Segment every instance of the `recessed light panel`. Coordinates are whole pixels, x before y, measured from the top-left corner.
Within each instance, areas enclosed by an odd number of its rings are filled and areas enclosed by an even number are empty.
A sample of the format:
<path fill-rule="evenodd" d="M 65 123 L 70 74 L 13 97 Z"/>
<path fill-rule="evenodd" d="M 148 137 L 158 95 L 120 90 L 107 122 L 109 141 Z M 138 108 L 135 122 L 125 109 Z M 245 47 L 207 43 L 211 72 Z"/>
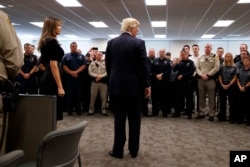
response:
<path fill-rule="evenodd" d="M 147 6 L 163 6 L 167 4 L 166 0 L 145 0 Z"/>
<path fill-rule="evenodd" d="M 158 34 L 158 35 L 153 36 L 156 38 L 166 38 L 166 35 L 162 34 Z"/>
<path fill-rule="evenodd" d="M 152 27 L 166 27 L 167 26 L 167 22 L 165 21 L 152 21 L 151 23 Z"/>
<path fill-rule="evenodd" d="M 82 7 L 82 5 L 76 0 L 56 0 L 58 3 L 65 7 Z"/>
<path fill-rule="evenodd" d="M 43 22 L 30 22 L 30 24 L 32 24 L 38 27 L 42 28 L 43 26 Z"/>
<path fill-rule="evenodd" d="M 213 26 L 214 27 L 227 27 L 233 23 L 235 21 L 233 20 L 220 20 L 216 22 Z"/>
<path fill-rule="evenodd" d="M 243 3 L 250 3 L 250 0 L 240 0 L 236 3 L 240 3 L 238 4 Z"/>
<path fill-rule="evenodd" d="M 205 34 L 200 38 L 210 39 L 214 37 L 216 35 L 214 34 Z"/>
<path fill-rule="evenodd" d="M 97 28 L 107 28 L 108 26 L 103 22 L 90 22 L 88 23 Z"/>

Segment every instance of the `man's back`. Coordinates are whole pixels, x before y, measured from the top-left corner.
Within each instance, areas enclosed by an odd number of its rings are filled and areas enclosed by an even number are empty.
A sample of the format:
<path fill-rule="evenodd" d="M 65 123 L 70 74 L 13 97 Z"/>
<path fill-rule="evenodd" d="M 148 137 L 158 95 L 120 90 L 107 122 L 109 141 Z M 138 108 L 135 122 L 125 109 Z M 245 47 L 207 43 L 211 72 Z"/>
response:
<path fill-rule="evenodd" d="M 109 88 L 110 94 L 118 95 L 141 96 L 144 89 L 143 81 L 145 81 L 145 71 L 148 78 L 149 78 L 149 70 L 147 65 L 147 61 L 145 45 L 144 41 L 133 37 L 128 33 L 122 33 L 119 37 L 115 38 L 108 42 L 106 53 L 106 62 L 107 70 L 109 78 Z"/>

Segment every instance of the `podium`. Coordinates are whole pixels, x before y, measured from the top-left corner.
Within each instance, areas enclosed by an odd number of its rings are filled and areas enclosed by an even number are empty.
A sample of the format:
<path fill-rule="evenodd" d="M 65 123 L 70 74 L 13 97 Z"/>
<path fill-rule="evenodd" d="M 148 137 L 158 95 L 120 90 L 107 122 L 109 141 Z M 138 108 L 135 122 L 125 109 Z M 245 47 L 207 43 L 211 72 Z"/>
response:
<path fill-rule="evenodd" d="M 56 96 L 38 95 L 19 95 L 17 104 L 17 108 L 16 112 L 12 113 L 8 113 L 8 126 L 6 138 L 6 153 L 15 150 L 20 149 L 24 151 L 23 163 L 32 161 L 36 161 L 37 151 L 38 151 L 38 147 L 43 137 L 49 132 L 56 130 Z"/>

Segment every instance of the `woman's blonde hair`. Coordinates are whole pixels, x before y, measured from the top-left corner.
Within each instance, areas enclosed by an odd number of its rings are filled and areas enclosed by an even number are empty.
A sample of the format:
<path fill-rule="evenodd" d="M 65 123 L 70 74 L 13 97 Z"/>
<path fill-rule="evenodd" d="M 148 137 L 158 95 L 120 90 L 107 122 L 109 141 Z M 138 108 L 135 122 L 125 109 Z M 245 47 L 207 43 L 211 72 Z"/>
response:
<path fill-rule="evenodd" d="M 41 47 L 46 43 L 46 39 L 51 38 L 56 38 L 57 34 L 56 35 L 55 28 L 56 30 L 57 26 L 62 25 L 62 21 L 60 19 L 52 17 L 48 17 L 46 18 L 45 18 L 42 30 L 42 32 L 38 45 L 38 51 L 40 51 Z"/>
<path fill-rule="evenodd" d="M 223 67 L 224 66 L 234 66 L 234 62 L 233 55 L 231 52 L 227 52 L 224 57 Z M 226 62 L 226 56 L 228 56 L 232 59 L 231 60 L 230 62 Z"/>
<path fill-rule="evenodd" d="M 133 18 L 127 18 L 123 19 L 121 28 L 121 32 L 130 32 L 130 28 L 134 27 L 138 27 L 140 24 L 140 23 L 137 19 Z"/>

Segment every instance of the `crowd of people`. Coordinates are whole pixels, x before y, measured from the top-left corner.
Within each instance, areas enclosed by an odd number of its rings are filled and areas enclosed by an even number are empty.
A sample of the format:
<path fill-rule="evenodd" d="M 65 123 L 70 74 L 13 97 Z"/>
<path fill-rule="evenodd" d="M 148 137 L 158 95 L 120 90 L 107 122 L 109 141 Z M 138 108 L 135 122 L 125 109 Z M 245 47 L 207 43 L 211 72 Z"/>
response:
<path fill-rule="evenodd" d="M 212 44 L 207 43 L 204 48 L 204 54 L 199 53 L 200 49 L 197 44 L 192 45 L 193 55 L 190 54 L 190 45 L 184 45 L 180 51 L 180 55 L 171 59 L 169 51 L 166 53 L 165 49 L 160 49 L 157 58 L 153 48 L 150 49 L 148 54 L 151 65 L 151 83 L 152 93 L 151 97 L 152 103 L 152 116 L 157 116 L 161 108 L 163 117 L 168 117 L 168 115 L 175 118 L 181 116 L 182 114 L 187 116 L 187 119 L 192 119 L 192 114 L 195 110 L 195 103 L 197 114 L 196 119 L 204 119 L 207 115 L 209 121 L 214 121 L 216 116 L 220 122 L 228 121 L 239 124 L 245 123 L 249 126 L 250 125 L 249 108 L 247 100 L 250 94 L 249 90 L 250 82 L 250 69 L 248 64 L 250 57 L 247 44 L 241 44 L 240 49 L 240 54 L 234 57 L 230 51 L 224 54 L 224 50 L 222 47 L 218 47 L 215 54 L 212 51 Z M 148 112 L 144 111 L 143 115 L 148 116 Z M 171 107 L 174 108 L 174 113 L 171 113 Z"/>
<path fill-rule="evenodd" d="M 171 53 L 162 48 L 156 52 L 154 48 L 149 48 L 148 53 L 148 67 L 151 74 L 151 88 L 152 92 L 150 98 L 143 99 L 143 106 L 142 115 L 147 117 L 159 115 L 159 111 L 162 111 L 162 117 L 179 117 L 186 114 L 187 119 L 191 119 L 195 110 L 197 113 L 197 119 L 202 119 L 208 116 L 208 120 L 212 122 L 217 115 L 219 121 L 225 121 L 229 120 L 232 123 L 245 123 L 249 126 L 249 112 L 247 112 L 248 104 L 246 100 L 250 95 L 249 90 L 249 86 L 250 77 L 248 74 L 248 68 L 249 54 L 247 44 L 240 45 L 240 54 L 235 56 L 229 52 L 224 54 L 224 48 L 218 47 L 215 54 L 212 51 L 212 45 L 208 43 L 204 48 L 204 54 L 200 54 L 200 49 L 197 43 L 191 46 L 185 44 L 180 50 L 180 55 L 176 56 L 172 58 Z M 62 71 L 62 82 L 66 93 L 64 98 L 65 104 L 64 108 L 68 113 L 68 115 L 72 115 L 74 111 L 79 115 L 86 112 L 88 116 L 94 115 L 97 111 L 107 116 L 110 102 L 108 92 L 106 67 L 102 52 L 95 47 L 91 48 L 84 56 L 79 49 L 76 42 L 71 42 L 70 47 L 71 51 L 63 56 L 60 68 Z M 43 60 L 34 55 L 34 45 L 25 42 L 24 47 L 24 64 L 20 70 L 17 79 L 21 83 L 20 93 L 25 94 L 43 94 L 40 79 L 45 68 Z M 148 106 L 150 100 L 152 103 L 152 114 L 149 113 Z M 175 113 L 170 112 L 172 107 Z M 192 54 L 189 52 L 192 48 Z"/>
<path fill-rule="evenodd" d="M 47 17 L 44 21 L 41 37 L 38 44 L 38 50 L 41 54 L 40 58 L 34 54 L 35 46 L 28 43 L 24 44 L 23 64 L 19 71 L 17 67 L 21 67 L 21 61 L 16 62 L 11 59 L 21 60 L 20 47 L 16 48 L 20 43 L 14 31 L 13 41 L 18 41 L 13 50 L 20 53 L 8 60 L 14 69 L 6 67 L 8 74 L 2 69 L 0 83 L 5 82 L 6 78 L 15 76 L 15 72 L 19 72 L 15 78 L 20 84 L 19 94 L 28 94 L 57 95 L 57 120 L 63 120 L 63 110 L 70 116 L 75 112 L 78 116 L 85 112 L 92 117 L 99 109 L 102 116 L 107 116 L 109 107 L 114 116 L 114 143 L 109 155 L 116 158 L 123 158 L 123 151 L 126 139 L 126 120 L 128 116 L 129 132 L 129 138 L 128 148 L 132 158 L 136 158 L 139 150 L 141 114 L 147 117 L 151 116 L 156 117 L 162 112 L 162 117 L 171 117 L 176 118 L 184 115 L 191 120 L 196 107 L 197 114 L 196 119 L 205 119 L 207 116 L 209 121 L 214 121 L 216 116 L 220 122 L 229 121 L 233 123 L 250 125 L 249 99 L 250 95 L 250 57 L 247 44 L 240 44 L 240 54 L 234 57 L 230 52 L 225 53 L 222 47 L 217 48 L 216 53 L 212 52 L 212 44 L 208 43 L 204 46 L 204 52 L 200 54 L 199 44 L 192 44 L 193 56 L 189 45 L 184 45 L 180 50 L 180 54 L 171 58 L 171 53 L 160 47 L 156 55 L 155 48 L 150 48 L 147 57 L 145 41 L 137 38 L 140 22 L 133 18 L 122 19 L 121 35 L 108 41 L 104 59 L 102 52 L 93 46 L 84 56 L 75 41 L 70 44 L 70 52 L 65 54 L 56 38 L 62 31 L 62 20 L 52 17 Z M 13 31 L 13 27 L 4 19 L 5 26 L 5 32 Z M 152 100 L 152 114 L 148 110 L 148 102 Z M 7 48 L 8 41 L 9 37 L 3 38 Z M 7 18 L 6 14 L 0 12 L 0 16 Z M 216 103 L 220 105 L 216 113 Z"/>

